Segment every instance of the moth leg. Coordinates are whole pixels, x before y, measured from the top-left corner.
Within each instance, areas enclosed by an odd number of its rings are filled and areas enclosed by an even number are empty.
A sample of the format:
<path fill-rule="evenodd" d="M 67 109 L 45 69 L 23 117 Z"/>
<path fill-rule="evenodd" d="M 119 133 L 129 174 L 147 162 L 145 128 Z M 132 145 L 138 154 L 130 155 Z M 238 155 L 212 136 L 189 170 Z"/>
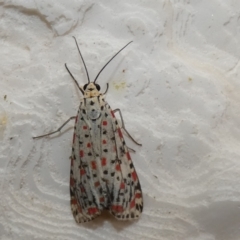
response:
<path fill-rule="evenodd" d="M 127 146 L 128 150 L 134 152 L 134 153 L 137 152 L 133 149 Z"/>
<path fill-rule="evenodd" d="M 61 131 L 61 130 L 70 120 L 75 119 L 76 119 L 76 116 L 73 116 L 71 117 L 62 125 L 55 131 L 42 135 L 34 137 L 32 138 L 35 139 L 45 137 L 53 134 Z"/>
<path fill-rule="evenodd" d="M 121 111 L 120 109 L 116 109 L 112 111 L 115 113 L 115 112 L 119 112 L 119 114 L 121 119 L 122 125 L 122 129 L 124 129 L 124 130 L 130 139 L 136 144 L 140 146 L 141 146 L 143 145 L 139 143 L 135 140 L 134 139 L 129 133 L 126 129 L 125 126 L 124 121 L 122 116 Z"/>

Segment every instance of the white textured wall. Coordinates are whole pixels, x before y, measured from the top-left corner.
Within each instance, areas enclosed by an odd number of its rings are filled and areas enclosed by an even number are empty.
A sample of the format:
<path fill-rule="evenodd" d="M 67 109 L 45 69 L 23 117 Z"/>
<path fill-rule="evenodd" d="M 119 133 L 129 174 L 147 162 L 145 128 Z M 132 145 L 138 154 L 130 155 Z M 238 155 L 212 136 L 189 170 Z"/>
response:
<path fill-rule="evenodd" d="M 240 72 L 240 2 L 235 0 L 133 0 L 129 1 L 91 0 L 86 1 L 48 0 L 7 0 L 0 3 L 0 139 L 0 239 L 6 240 L 15 239 L 21 240 L 64 239 L 138 239 L 175 240 L 236 240 L 240 239 L 240 86 L 239 76 Z M 32 137 L 56 129 L 69 117 L 76 114 L 81 95 L 63 66 L 66 61 L 81 85 L 86 83 L 87 79 L 73 39 L 73 34 L 77 38 L 92 79 L 107 60 L 130 40 L 134 40 L 105 70 L 100 76 L 98 82 L 105 90 L 106 82 L 111 83 L 107 99 L 112 108 L 121 108 L 127 128 L 135 138 L 143 144 L 141 148 L 128 141 L 128 145 L 136 150 L 132 157 L 140 179 L 144 196 L 144 211 L 139 221 L 131 222 L 120 222 L 106 214 L 87 224 L 77 226 L 71 214 L 69 203 L 69 158 L 71 151 L 73 123 L 68 124 L 60 136 L 32 141 Z"/>

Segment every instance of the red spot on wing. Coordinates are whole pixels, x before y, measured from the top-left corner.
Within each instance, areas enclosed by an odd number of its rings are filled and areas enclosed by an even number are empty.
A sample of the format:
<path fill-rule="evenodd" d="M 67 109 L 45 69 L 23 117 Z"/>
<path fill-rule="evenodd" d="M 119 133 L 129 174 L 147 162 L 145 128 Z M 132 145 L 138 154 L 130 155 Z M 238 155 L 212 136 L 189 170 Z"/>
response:
<path fill-rule="evenodd" d="M 88 208 L 88 214 L 93 215 L 97 213 L 98 211 L 99 210 L 95 207 L 96 208 L 91 207 L 93 208 Z"/>
<path fill-rule="evenodd" d="M 80 175 L 84 175 L 86 173 L 85 170 L 86 169 L 81 168 L 80 171 Z"/>
<path fill-rule="evenodd" d="M 120 189 L 124 189 L 125 187 L 125 183 L 123 182 L 121 182 L 120 187 Z"/>
<path fill-rule="evenodd" d="M 88 143 L 87 146 L 89 149 L 91 147 L 91 143 Z"/>
<path fill-rule="evenodd" d="M 112 205 L 111 208 L 114 212 L 119 212 L 119 213 L 124 211 L 123 206 L 119 205 Z"/>
<path fill-rule="evenodd" d="M 103 198 L 102 196 L 99 200 L 100 202 L 104 202 L 105 200 L 104 196 Z"/>
<path fill-rule="evenodd" d="M 94 183 L 95 187 L 96 187 L 100 186 L 100 182 L 99 181 Z"/>
<path fill-rule="evenodd" d="M 132 173 L 132 177 L 135 182 L 137 179 L 137 175 L 135 171 L 133 172 Z"/>
<path fill-rule="evenodd" d="M 121 169 L 120 165 L 118 164 L 116 164 L 116 169 L 115 167 L 116 171 L 120 171 Z"/>
<path fill-rule="evenodd" d="M 101 161 L 101 165 L 104 166 L 105 166 L 107 162 L 106 158 L 102 158 Z"/>
<path fill-rule="evenodd" d="M 135 206 L 135 199 L 133 199 L 130 204 L 130 208 L 136 207 Z"/>
<path fill-rule="evenodd" d="M 92 170 L 93 168 L 95 170 L 97 168 L 96 163 L 97 162 L 93 161 L 91 163 Z"/>
<path fill-rule="evenodd" d="M 126 152 L 127 159 L 130 160 L 131 160 L 131 158 L 129 152 Z"/>
<path fill-rule="evenodd" d="M 73 186 L 75 183 L 74 178 L 70 177 L 70 186 Z"/>
<path fill-rule="evenodd" d="M 108 125 L 107 124 L 107 121 L 103 121 L 102 124 L 104 126 Z"/>
<path fill-rule="evenodd" d="M 115 115 L 113 111 L 111 111 L 111 114 L 114 119 L 115 117 Z"/>
<path fill-rule="evenodd" d="M 74 199 L 71 199 L 71 204 L 76 205 L 77 203 L 77 202 L 76 198 L 72 198 Z"/>
<path fill-rule="evenodd" d="M 85 131 L 88 127 L 87 126 L 83 126 L 83 128 Z"/>
<path fill-rule="evenodd" d="M 82 193 L 85 193 L 85 189 L 82 185 L 80 188 L 80 189 Z"/>
<path fill-rule="evenodd" d="M 108 142 L 105 140 L 106 139 L 102 140 L 102 144 L 106 144 Z"/>
<path fill-rule="evenodd" d="M 80 150 L 80 157 L 83 157 L 84 155 L 84 151 L 82 150 Z"/>
<path fill-rule="evenodd" d="M 123 138 L 123 136 L 120 128 L 118 128 L 118 133 L 120 138 Z"/>
<path fill-rule="evenodd" d="M 140 193 L 136 193 L 135 196 L 135 198 L 140 199 L 138 198 L 142 198 L 142 194 Z"/>

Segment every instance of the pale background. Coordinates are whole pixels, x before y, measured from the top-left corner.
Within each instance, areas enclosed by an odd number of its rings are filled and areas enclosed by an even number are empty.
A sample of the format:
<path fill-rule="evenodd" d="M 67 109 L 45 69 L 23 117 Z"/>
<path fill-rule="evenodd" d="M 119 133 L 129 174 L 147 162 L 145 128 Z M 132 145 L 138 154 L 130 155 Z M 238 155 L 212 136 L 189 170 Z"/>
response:
<path fill-rule="evenodd" d="M 97 239 L 206 240 L 240 240 L 240 75 L 240 1 L 234 0 L 133 0 L 129 1 L 91 0 L 86 1 L 48 0 L 8 0 L 0 2 L 0 141 L 0 240 L 84 239 L 88 240 Z M 85 72 L 72 36 L 76 36 L 88 67 L 91 79 L 93 79 L 104 63 L 129 41 L 134 41 L 107 67 L 98 80 L 104 92 L 107 81 L 111 85 L 106 99 L 111 107 L 121 109 L 128 130 L 143 146 L 139 147 L 127 140 L 129 146 L 137 151 L 132 157 L 141 182 L 144 199 L 144 210 L 140 220 L 132 222 L 120 222 L 106 214 L 87 224 L 77 225 L 72 216 L 69 204 L 69 160 L 73 130 L 73 122 L 69 123 L 60 136 L 36 140 L 31 137 L 54 130 L 70 117 L 76 114 L 81 95 L 64 67 L 65 61 L 82 86 L 87 80 Z"/>

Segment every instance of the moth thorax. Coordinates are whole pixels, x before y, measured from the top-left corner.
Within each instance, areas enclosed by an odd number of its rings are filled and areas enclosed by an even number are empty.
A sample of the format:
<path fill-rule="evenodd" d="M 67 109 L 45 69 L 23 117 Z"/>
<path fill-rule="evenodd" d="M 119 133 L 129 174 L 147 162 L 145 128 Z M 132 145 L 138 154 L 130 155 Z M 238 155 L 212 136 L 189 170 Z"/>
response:
<path fill-rule="evenodd" d="M 86 98 L 90 98 L 99 96 L 101 94 L 96 90 L 94 90 L 90 92 L 84 92 L 84 97 Z"/>
<path fill-rule="evenodd" d="M 92 109 L 89 111 L 88 110 L 88 114 L 87 112 L 89 118 L 93 120 L 95 120 L 99 118 L 101 114 L 102 113 L 98 110 Z"/>
<path fill-rule="evenodd" d="M 86 104 L 87 114 L 90 119 L 94 120 L 99 118 L 101 114 L 101 108 L 99 103 L 98 98 L 94 97 L 96 98 L 92 98 L 86 99 Z"/>

